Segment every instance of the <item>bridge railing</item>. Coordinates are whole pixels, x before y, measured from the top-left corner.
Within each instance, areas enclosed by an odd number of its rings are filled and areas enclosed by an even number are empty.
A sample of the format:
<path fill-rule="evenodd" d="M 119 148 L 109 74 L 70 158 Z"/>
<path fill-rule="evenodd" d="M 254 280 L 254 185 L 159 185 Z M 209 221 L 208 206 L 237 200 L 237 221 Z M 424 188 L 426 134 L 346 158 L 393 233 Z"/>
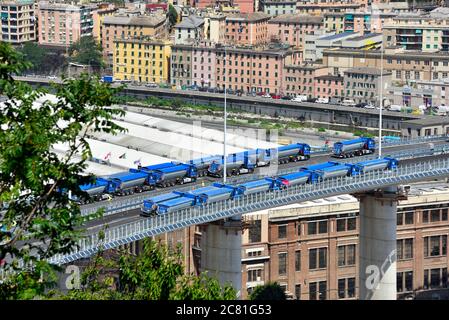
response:
<path fill-rule="evenodd" d="M 88 235 L 78 243 L 78 248 L 68 255 L 56 255 L 49 260 L 53 263 L 62 264 L 93 255 L 101 246 L 105 249 L 109 249 L 148 237 L 184 228 L 191 225 L 205 223 L 230 217 L 239 214 L 261 210 L 293 203 L 301 202 L 346 193 L 361 192 L 378 188 L 423 180 L 434 177 L 449 176 L 449 159 L 408 164 L 401 166 L 394 170 L 375 170 L 362 175 L 334 178 L 315 184 L 300 185 L 278 191 L 257 193 L 244 196 L 234 200 L 228 200 L 217 202 L 200 207 L 194 207 L 163 215 L 143 219 L 104 230 L 104 239 L 100 240 L 98 233 Z"/>
<path fill-rule="evenodd" d="M 107 216 L 126 211 L 140 208 L 144 200 L 160 194 L 167 193 L 167 191 L 162 189 L 163 190 L 153 191 L 149 194 L 136 195 L 131 198 L 123 198 L 123 201 L 116 197 L 113 203 L 102 202 L 98 202 L 98 206 L 89 208 L 82 209 L 81 213 L 83 216 L 94 213 L 101 207 L 106 208 L 103 216 Z M 419 149 L 399 151 L 397 152 L 385 153 L 384 156 L 392 157 L 400 160 L 441 154 L 444 153 L 449 153 L 449 145 L 439 145 L 432 149 L 428 148 L 423 148 Z M 263 178 L 267 176 L 267 174 L 254 174 L 243 177 L 232 177 L 228 179 L 228 183 L 233 184 L 238 184 Z M 279 175 L 286 174 L 298 171 L 299 166 L 302 164 L 306 165 L 306 163 L 298 163 L 298 166 L 290 168 L 273 171 L 272 175 Z M 338 159 L 339 162 L 350 163 L 360 162 L 361 158 L 355 157 L 357 158 Z M 184 191 L 188 191 L 193 189 L 197 186 L 188 186 L 186 187 L 181 187 L 177 190 Z M 363 157 L 364 162 L 366 160 L 376 159 L 378 155 L 369 155 Z"/>

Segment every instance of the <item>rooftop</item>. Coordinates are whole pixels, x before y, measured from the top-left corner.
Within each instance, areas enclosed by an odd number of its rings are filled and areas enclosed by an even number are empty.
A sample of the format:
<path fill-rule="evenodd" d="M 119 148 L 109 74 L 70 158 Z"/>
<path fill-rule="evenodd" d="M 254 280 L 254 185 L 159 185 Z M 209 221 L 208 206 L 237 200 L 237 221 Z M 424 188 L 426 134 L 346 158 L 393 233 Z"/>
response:
<path fill-rule="evenodd" d="M 268 20 L 271 16 L 268 14 L 261 12 L 256 12 L 252 13 L 235 13 L 229 14 L 226 18 L 226 20 L 233 21 L 243 21 L 254 22 L 263 20 L 267 19 Z"/>
<path fill-rule="evenodd" d="M 344 33 L 340 33 L 332 35 L 326 36 L 319 38 L 319 40 L 335 40 L 347 37 L 353 35 L 358 35 L 358 33 L 354 32 L 342 32 Z"/>
<path fill-rule="evenodd" d="M 190 16 L 183 18 L 182 21 L 175 25 L 175 28 L 194 29 L 198 28 L 199 27 L 204 24 L 204 19 L 201 17 L 194 15 L 190 15 Z"/>
<path fill-rule="evenodd" d="M 375 68 L 359 67 L 355 67 L 353 68 L 347 69 L 344 73 L 365 74 L 371 75 L 375 75 L 379 76 L 381 74 L 380 69 Z M 391 74 L 391 72 L 386 70 L 384 70 L 382 75 L 386 75 Z"/>
<path fill-rule="evenodd" d="M 324 17 L 320 16 L 303 15 L 293 14 L 283 14 L 275 17 L 270 20 L 269 23 L 294 23 L 298 24 L 305 23 L 313 23 L 317 24 L 322 23 Z"/>
<path fill-rule="evenodd" d="M 366 34 L 352 38 L 347 39 L 347 41 L 360 41 L 376 37 L 382 36 L 382 34 L 380 33 L 368 33 L 370 34 Z"/>
<path fill-rule="evenodd" d="M 343 81 L 344 78 L 340 76 L 330 75 L 325 75 L 321 76 L 318 76 L 314 78 L 317 79 L 323 80 L 327 81 L 325 80 L 338 81 Z"/>
<path fill-rule="evenodd" d="M 147 26 L 157 26 L 163 23 L 166 19 L 166 15 L 152 15 L 130 16 L 121 16 L 117 15 L 115 16 L 106 16 L 104 19 L 104 24 L 121 25 Z"/>

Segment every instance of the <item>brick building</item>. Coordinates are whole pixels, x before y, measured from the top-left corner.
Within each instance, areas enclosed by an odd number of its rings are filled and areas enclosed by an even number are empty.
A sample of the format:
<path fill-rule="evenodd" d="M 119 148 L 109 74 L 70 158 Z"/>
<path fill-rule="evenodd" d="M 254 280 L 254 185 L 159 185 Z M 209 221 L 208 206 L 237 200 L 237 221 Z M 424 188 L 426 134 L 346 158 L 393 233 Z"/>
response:
<path fill-rule="evenodd" d="M 227 44 L 248 45 L 254 45 L 268 43 L 268 21 L 271 16 L 261 12 L 254 12 L 256 13 L 245 14 L 239 13 L 231 14 L 226 17 L 225 24 L 226 31 L 225 35 Z"/>

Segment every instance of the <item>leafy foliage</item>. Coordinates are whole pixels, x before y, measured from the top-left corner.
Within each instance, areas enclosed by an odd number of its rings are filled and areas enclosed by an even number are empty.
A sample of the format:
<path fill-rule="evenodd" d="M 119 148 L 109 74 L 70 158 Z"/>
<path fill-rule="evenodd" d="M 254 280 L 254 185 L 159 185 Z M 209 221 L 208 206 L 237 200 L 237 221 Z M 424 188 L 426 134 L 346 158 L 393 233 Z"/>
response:
<path fill-rule="evenodd" d="M 71 62 L 92 66 L 95 69 L 99 70 L 104 64 L 102 54 L 102 48 L 100 44 L 98 44 L 92 36 L 86 36 L 80 38 L 77 42 L 73 43 L 69 48 L 69 53 Z"/>
<path fill-rule="evenodd" d="M 275 283 L 269 283 L 262 285 L 257 286 L 253 291 L 250 296 L 250 300 L 286 300 L 286 296 L 284 291 L 277 282 L 273 282 Z"/>
<path fill-rule="evenodd" d="M 3 270 L 11 272 L 11 277 L 0 285 L 0 296 L 4 298 L 26 298 L 36 294 L 41 294 L 54 280 L 53 271 L 58 269 L 47 264 L 44 260 L 58 253 L 69 253 L 81 235 L 80 225 L 90 217 L 81 217 L 79 206 L 68 198 L 68 192 L 85 199 L 88 195 L 79 189 L 80 184 L 94 182 L 93 176 L 83 176 L 87 161 L 91 154 L 86 138 L 87 129 L 114 133 L 124 130 L 111 121 L 113 116 L 123 114 L 123 111 L 109 107 L 115 102 L 114 96 L 119 89 L 113 89 L 97 80 L 84 75 L 75 80 L 65 80 L 62 85 L 54 85 L 56 98 L 50 101 L 44 90 L 34 90 L 28 85 L 15 81 L 11 75 L 18 73 L 29 67 L 29 63 L 22 62 L 21 56 L 7 44 L 0 42 L 0 94 L 5 95 L 10 99 L 3 103 L 0 120 L 0 200 L 2 207 L 0 214 L 0 222 L 5 232 L 0 232 L 0 260 Z M 64 142 L 69 149 L 63 157 L 59 156 L 51 149 L 53 145 Z"/>
<path fill-rule="evenodd" d="M 68 294 L 61 298 L 68 299 L 85 299 L 89 300 L 104 299 L 145 300 L 228 300 L 236 299 L 236 292 L 229 284 L 222 288 L 216 279 L 210 278 L 204 273 L 199 276 L 185 275 L 182 263 L 181 247 L 171 250 L 165 245 L 146 239 L 143 244 L 143 250 L 137 257 L 127 252 L 119 252 L 119 259 L 104 258 L 104 252 L 99 252 L 82 274 L 81 288 L 70 290 Z"/>
<path fill-rule="evenodd" d="M 66 65 L 66 59 L 64 56 L 64 51 L 44 48 L 33 42 L 27 42 L 21 47 L 19 51 L 23 55 L 24 59 L 30 62 L 31 66 L 27 70 L 35 73 L 42 74 L 54 74 L 61 70 L 62 67 Z"/>
<path fill-rule="evenodd" d="M 169 4 L 168 13 L 167 11 L 167 16 L 169 20 L 170 29 L 175 25 L 176 25 L 178 17 L 178 14 L 176 10 L 172 4 Z"/>

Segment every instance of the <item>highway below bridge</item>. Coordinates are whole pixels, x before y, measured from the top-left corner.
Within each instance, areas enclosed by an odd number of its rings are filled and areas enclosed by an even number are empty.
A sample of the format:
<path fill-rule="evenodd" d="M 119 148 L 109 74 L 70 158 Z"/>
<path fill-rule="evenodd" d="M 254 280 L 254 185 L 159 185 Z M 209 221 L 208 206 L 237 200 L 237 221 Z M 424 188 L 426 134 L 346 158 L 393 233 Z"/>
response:
<path fill-rule="evenodd" d="M 376 129 L 379 124 L 378 110 L 374 110 L 325 104 L 302 102 L 301 103 L 285 100 L 246 96 L 239 96 L 227 94 L 227 104 L 228 110 L 235 109 L 257 114 L 263 114 L 273 116 L 280 116 L 296 118 L 301 121 L 327 123 L 354 128 L 367 128 Z M 132 97 L 144 99 L 150 97 L 157 97 L 167 99 L 179 99 L 194 104 L 223 106 L 224 94 L 215 93 L 177 90 L 157 88 L 148 88 L 144 86 L 128 85 L 121 94 Z M 429 116 L 407 114 L 389 111 L 385 110 L 383 116 L 383 129 L 399 132 L 403 123 L 408 120 L 424 119 Z M 50 80 L 46 78 L 34 77 L 15 77 L 15 79 L 26 82 L 33 86 L 37 86 L 48 87 L 50 82 L 61 83 L 61 80 Z M 118 86 L 118 84 L 113 84 L 113 86 Z"/>
<path fill-rule="evenodd" d="M 140 206 L 143 200 L 159 194 L 166 193 L 175 190 L 182 190 L 186 191 L 221 181 L 221 179 L 206 176 L 198 178 L 196 182 L 183 186 L 177 185 L 136 194 L 114 198 L 110 201 L 98 202 L 81 206 L 82 214 L 92 213 L 104 206 L 106 210 L 103 217 L 86 223 L 84 227 L 86 228 L 88 234 L 96 233 L 106 225 L 113 227 L 148 218 L 140 216 Z M 412 144 L 384 146 L 383 151 L 383 156 L 391 156 L 401 158 L 400 163 L 413 163 L 427 159 L 434 159 L 445 158 L 449 152 L 449 143 L 444 139 L 431 141 L 434 146 L 433 152 L 429 146 L 429 141 Z M 249 174 L 228 178 L 227 183 L 236 183 L 258 179 L 268 176 L 272 176 L 294 171 L 303 166 L 330 161 L 350 162 L 354 163 L 377 157 L 377 151 L 376 154 L 345 159 L 339 159 L 331 157 L 330 153 L 320 154 L 314 154 L 308 161 L 292 162 L 283 165 L 257 168 L 253 174 Z"/>

